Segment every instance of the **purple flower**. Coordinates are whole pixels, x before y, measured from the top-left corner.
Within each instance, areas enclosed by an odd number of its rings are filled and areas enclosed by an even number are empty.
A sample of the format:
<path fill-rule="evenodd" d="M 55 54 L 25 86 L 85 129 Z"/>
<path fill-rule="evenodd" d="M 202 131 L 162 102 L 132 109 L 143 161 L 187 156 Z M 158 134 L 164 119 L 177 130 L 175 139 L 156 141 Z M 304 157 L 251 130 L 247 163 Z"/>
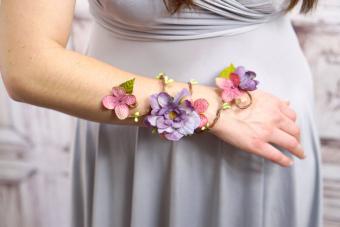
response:
<path fill-rule="evenodd" d="M 189 91 L 184 88 L 174 97 L 171 97 L 167 92 L 162 92 L 150 96 L 151 113 L 145 119 L 146 125 L 156 127 L 159 134 L 163 134 L 166 139 L 171 140 L 177 141 L 184 136 L 188 135 L 193 134 L 195 129 L 200 125 L 200 118 L 189 100 L 183 100 L 184 97 L 190 95 Z"/>
<path fill-rule="evenodd" d="M 235 72 L 235 73 L 239 75 L 240 79 L 240 81 L 239 88 L 243 90 L 250 91 L 252 91 L 256 89 L 259 82 L 260 81 L 258 81 L 254 79 L 256 77 L 256 73 L 252 71 L 246 71 L 244 67 L 242 66 L 238 66 Z"/>

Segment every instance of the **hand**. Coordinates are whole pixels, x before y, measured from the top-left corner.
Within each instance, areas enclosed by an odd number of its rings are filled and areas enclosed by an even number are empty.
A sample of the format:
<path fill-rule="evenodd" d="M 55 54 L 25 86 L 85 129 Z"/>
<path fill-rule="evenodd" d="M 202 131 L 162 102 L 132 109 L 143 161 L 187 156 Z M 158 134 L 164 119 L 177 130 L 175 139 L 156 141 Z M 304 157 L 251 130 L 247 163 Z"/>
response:
<path fill-rule="evenodd" d="M 296 123 L 296 114 L 287 101 L 283 101 L 276 97 L 268 93 L 257 90 L 252 92 L 253 102 L 247 109 L 239 109 L 235 106 L 230 109 L 222 111 L 220 117 L 214 127 L 209 131 L 226 142 L 235 146 L 247 152 L 252 153 L 272 161 L 282 166 L 287 167 L 293 164 L 293 160 L 285 155 L 272 145 L 274 144 L 284 148 L 301 159 L 305 157 L 300 144 L 300 130 Z"/>

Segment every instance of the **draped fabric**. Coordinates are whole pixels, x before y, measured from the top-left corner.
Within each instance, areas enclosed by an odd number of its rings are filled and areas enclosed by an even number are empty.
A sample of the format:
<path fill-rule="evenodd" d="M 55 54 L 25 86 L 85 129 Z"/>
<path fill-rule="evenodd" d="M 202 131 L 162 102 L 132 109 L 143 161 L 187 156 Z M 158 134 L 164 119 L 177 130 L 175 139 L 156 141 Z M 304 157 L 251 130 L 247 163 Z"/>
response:
<path fill-rule="evenodd" d="M 141 26 L 135 23 L 132 19 L 141 19 L 130 17 L 124 14 L 121 18 L 112 12 L 129 3 L 131 0 L 111 2 L 113 1 L 107 1 L 103 3 L 99 0 L 94 0 L 89 2 L 91 3 L 91 13 L 95 16 L 96 20 L 117 35 L 127 39 L 142 40 L 183 40 L 204 38 L 225 35 L 233 35 L 249 31 L 256 28 L 262 24 L 273 20 L 284 13 L 284 10 L 287 5 L 288 1 L 272 0 L 274 1 L 266 0 L 257 1 L 245 0 L 195 0 L 193 1 L 196 8 L 192 9 L 188 8 L 184 8 L 175 15 L 171 15 L 165 8 L 163 1 L 150 1 L 151 7 L 154 11 L 147 12 L 152 15 L 152 19 L 148 21 Z"/>
<path fill-rule="evenodd" d="M 260 82 L 259 89 L 285 100 L 289 100 L 298 117 L 297 123 L 301 130 L 301 144 L 307 157 L 304 161 L 294 158 L 294 165 L 289 168 L 283 168 L 258 156 L 241 150 L 225 142 L 209 132 L 185 137 L 178 141 L 162 140 L 145 127 L 105 124 L 78 119 L 73 152 L 72 191 L 73 207 L 72 211 L 73 227 L 321 227 L 321 194 L 320 151 L 313 111 L 313 83 L 309 66 L 299 46 L 298 40 L 288 17 L 281 14 L 287 2 L 260 0 L 196 0 L 197 9 L 187 9 L 171 16 L 161 0 L 90 0 L 90 8 L 95 20 L 92 27 L 86 54 L 119 69 L 138 75 L 152 77 L 162 71 L 177 81 L 185 82 L 195 78 L 201 85 L 214 86 L 215 78 L 222 69 L 231 63 L 244 66 L 255 71 Z M 291 155 L 288 151 L 278 147 L 286 155 Z"/>

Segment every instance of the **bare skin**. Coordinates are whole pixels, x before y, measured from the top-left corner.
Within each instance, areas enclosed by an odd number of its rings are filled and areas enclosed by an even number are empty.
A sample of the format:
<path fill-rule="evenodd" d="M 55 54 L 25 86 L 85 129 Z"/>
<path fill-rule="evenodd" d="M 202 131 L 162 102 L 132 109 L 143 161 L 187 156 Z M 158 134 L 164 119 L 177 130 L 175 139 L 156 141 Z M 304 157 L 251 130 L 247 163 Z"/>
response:
<path fill-rule="evenodd" d="M 52 109 L 81 118 L 102 123 L 136 125 L 132 120 L 119 120 L 109 111 L 102 109 L 100 101 L 104 95 L 108 95 L 112 87 L 132 78 L 135 78 L 134 94 L 137 98 L 138 105 L 135 110 L 145 114 L 149 105 L 149 96 L 160 91 L 160 81 L 145 75 L 136 75 L 119 69 L 90 57 L 65 49 L 69 34 L 74 11 L 75 0 L 60 1 L 56 0 L 2 0 L 0 8 L 0 64 L 2 75 L 8 94 L 14 100 Z M 236 109 L 223 111 L 216 125 L 209 131 L 221 139 L 247 152 L 255 154 L 286 167 L 292 165 L 292 160 L 277 149 L 272 145 L 277 145 L 289 150 L 295 157 L 304 158 L 304 153 L 299 141 L 300 131 L 296 123 L 296 114 L 287 102 L 263 91 L 252 91 L 254 102 L 248 109 L 240 111 Z M 208 111 L 208 120 L 212 122 L 219 104 L 219 98 L 215 88 L 202 85 L 195 85 L 194 99 L 201 97 L 207 98 L 210 104 Z M 181 82 L 173 82 L 167 91 L 173 95 L 187 85 Z"/>

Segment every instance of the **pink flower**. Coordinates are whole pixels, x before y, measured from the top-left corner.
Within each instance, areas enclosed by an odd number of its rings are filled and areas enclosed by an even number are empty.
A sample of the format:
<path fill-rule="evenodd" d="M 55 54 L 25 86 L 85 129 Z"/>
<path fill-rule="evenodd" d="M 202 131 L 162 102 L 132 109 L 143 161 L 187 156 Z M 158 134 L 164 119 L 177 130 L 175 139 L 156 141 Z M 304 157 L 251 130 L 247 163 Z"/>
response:
<path fill-rule="evenodd" d="M 208 123 L 208 118 L 203 114 L 208 108 L 209 104 L 207 100 L 203 98 L 198 98 L 200 99 L 195 100 L 193 104 L 195 111 L 199 113 L 200 120 L 200 124 L 199 126 L 200 128 L 204 126 Z"/>
<path fill-rule="evenodd" d="M 244 93 L 236 86 L 234 84 L 230 79 L 220 78 L 222 77 L 217 77 L 216 80 L 216 85 L 223 90 L 221 96 L 224 102 L 230 102 L 239 97 Z"/>
<path fill-rule="evenodd" d="M 129 107 L 133 107 L 136 103 L 136 99 L 135 95 L 127 94 L 124 88 L 119 86 L 117 87 L 113 87 L 112 90 L 111 95 L 106 96 L 102 99 L 102 103 L 105 108 L 110 110 L 114 110 L 115 113 L 117 117 L 121 120 L 125 119 L 128 117 L 129 113 Z"/>

